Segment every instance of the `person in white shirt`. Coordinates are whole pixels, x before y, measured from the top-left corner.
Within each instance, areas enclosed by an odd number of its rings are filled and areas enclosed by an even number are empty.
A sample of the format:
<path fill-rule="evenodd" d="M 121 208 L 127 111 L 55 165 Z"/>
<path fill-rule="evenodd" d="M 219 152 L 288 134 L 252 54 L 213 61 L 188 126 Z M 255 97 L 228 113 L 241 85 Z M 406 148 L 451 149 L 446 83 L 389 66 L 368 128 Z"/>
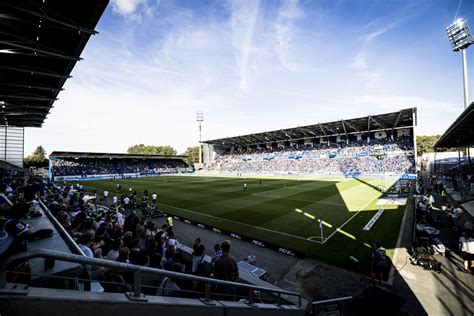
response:
<path fill-rule="evenodd" d="M 108 196 L 109 192 L 106 190 L 104 190 L 103 195 L 103 197 L 104 201 L 108 201 Z"/>
<path fill-rule="evenodd" d="M 115 194 L 113 197 L 113 203 L 116 204 L 117 204 L 118 200 L 118 198 Z"/>
<path fill-rule="evenodd" d="M 154 192 L 152 195 L 152 203 L 155 204 L 156 204 L 157 198 L 157 194 Z"/>
<path fill-rule="evenodd" d="M 125 196 L 124 201 L 124 207 L 127 211 L 128 210 L 130 202 L 130 198 L 127 196 Z"/>
<path fill-rule="evenodd" d="M 123 241 L 120 239 L 118 239 L 113 242 L 112 248 L 107 255 L 107 259 L 116 261 L 115 260 L 118 258 L 120 250 L 123 248 Z"/>
<path fill-rule="evenodd" d="M 464 261 L 464 267 L 466 271 L 470 271 L 468 270 L 473 267 L 474 263 L 474 238 L 472 238 L 467 234 L 469 233 L 464 232 L 460 238 L 459 241 L 459 246 L 461 253 L 461 255 Z"/>

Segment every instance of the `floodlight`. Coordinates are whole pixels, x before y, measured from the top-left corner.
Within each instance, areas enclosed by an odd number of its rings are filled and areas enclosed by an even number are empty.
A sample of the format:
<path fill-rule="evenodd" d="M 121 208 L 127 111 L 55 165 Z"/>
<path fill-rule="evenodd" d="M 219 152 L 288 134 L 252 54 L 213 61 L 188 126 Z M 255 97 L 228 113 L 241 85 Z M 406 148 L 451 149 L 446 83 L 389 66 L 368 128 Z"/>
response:
<path fill-rule="evenodd" d="M 198 122 L 202 122 L 203 120 L 203 110 L 197 110 L 196 113 L 197 120 Z"/>
<path fill-rule="evenodd" d="M 197 110 L 196 113 L 196 118 L 199 125 L 199 164 L 202 164 L 202 150 L 201 145 L 202 147 L 201 141 L 202 143 L 202 135 L 201 133 L 202 129 L 201 125 L 203 121 L 204 117 L 203 114 L 203 110 Z"/>
<path fill-rule="evenodd" d="M 474 43 L 469 27 L 466 20 L 462 19 L 456 19 L 450 26 L 446 28 L 447 35 L 451 43 L 451 46 L 454 52 L 461 51 L 462 53 L 463 74 L 464 94 L 464 107 L 466 108 L 469 102 L 468 87 L 468 74 L 467 61 L 466 50 L 470 45 Z"/>
<path fill-rule="evenodd" d="M 465 49 L 473 43 L 473 39 L 469 27 L 467 23 L 464 19 L 458 19 L 452 24 L 446 28 L 446 31 L 452 47 L 453 51 L 459 51 Z"/>

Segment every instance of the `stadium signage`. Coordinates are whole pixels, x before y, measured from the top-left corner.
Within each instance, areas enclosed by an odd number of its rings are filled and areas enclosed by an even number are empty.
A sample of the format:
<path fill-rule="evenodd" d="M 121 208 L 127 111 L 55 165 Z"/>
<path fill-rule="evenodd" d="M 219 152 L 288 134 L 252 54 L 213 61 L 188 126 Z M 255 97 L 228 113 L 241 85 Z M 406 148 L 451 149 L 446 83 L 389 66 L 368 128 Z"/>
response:
<path fill-rule="evenodd" d="M 365 226 L 363 229 L 365 231 L 369 231 L 371 228 L 379 218 L 382 214 L 384 211 L 383 207 L 382 209 L 379 210 Z"/>
<path fill-rule="evenodd" d="M 295 253 L 290 250 L 282 248 L 280 248 L 277 250 L 281 253 L 286 254 L 292 256 L 296 256 Z"/>
<path fill-rule="evenodd" d="M 199 228 L 212 230 L 213 232 L 225 235 L 235 239 L 242 240 L 263 248 L 267 248 L 289 256 L 303 258 L 304 254 L 298 251 L 279 247 L 281 246 L 256 240 L 247 236 L 234 233 L 230 231 L 225 230 L 214 227 L 206 227 L 206 225 L 173 215 L 168 212 L 164 212 L 166 216 L 172 216 L 175 220 L 179 221 L 199 227 Z"/>
<path fill-rule="evenodd" d="M 234 233 L 230 233 L 230 237 L 237 239 L 242 240 L 242 237 L 239 235 Z"/>
<path fill-rule="evenodd" d="M 261 247 L 265 247 L 265 244 L 262 242 L 257 240 L 253 240 L 250 242 L 256 245 Z"/>

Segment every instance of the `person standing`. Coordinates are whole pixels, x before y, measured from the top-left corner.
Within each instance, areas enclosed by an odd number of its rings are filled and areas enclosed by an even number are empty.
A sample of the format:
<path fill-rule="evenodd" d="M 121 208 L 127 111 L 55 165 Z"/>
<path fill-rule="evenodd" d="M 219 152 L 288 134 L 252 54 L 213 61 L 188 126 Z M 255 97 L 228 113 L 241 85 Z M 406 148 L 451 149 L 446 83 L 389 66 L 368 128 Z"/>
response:
<path fill-rule="evenodd" d="M 386 252 L 381 246 L 379 243 L 376 243 L 374 248 L 372 252 L 372 264 L 371 269 L 372 275 L 375 279 L 379 280 L 379 284 L 381 284 L 382 278 L 387 269 L 388 265 L 387 263 Z"/>
<path fill-rule="evenodd" d="M 108 201 L 108 197 L 109 193 L 107 190 L 104 190 L 103 194 L 103 198 L 106 203 Z"/>
<path fill-rule="evenodd" d="M 239 276 L 239 272 L 237 264 L 233 257 L 230 256 L 230 248 L 231 244 L 229 240 L 224 240 L 221 244 L 221 248 L 222 254 L 219 258 L 214 265 L 214 270 L 213 277 L 216 279 L 234 282 Z M 229 296 L 235 296 L 236 291 L 235 287 L 224 287 L 221 286 L 217 287 L 217 292 L 227 295 L 223 298 L 229 299 Z"/>
<path fill-rule="evenodd" d="M 203 262 L 204 256 L 204 252 L 205 248 L 203 244 L 201 242 L 201 237 L 197 237 L 193 246 L 192 268 L 192 273 L 195 273 L 197 269 L 198 264 L 202 262 Z"/>
<path fill-rule="evenodd" d="M 156 192 L 153 192 L 152 197 L 152 204 L 156 204 L 157 202 L 157 196 Z"/>
<path fill-rule="evenodd" d="M 244 183 L 243 186 L 243 191 L 247 191 L 248 190 L 247 183 Z"/>
<path fill-rule="evenodd" d="M 472 267 L 474 267 L 472 265 L 474 262 L 474 238 L 470 238 L 470 236 L 465 232 L 464 231 L 459 240 L 459 248 L 461 253 L 462 259 L 463 257 L 464 268 L 466 272 L 469 272 Z"/>

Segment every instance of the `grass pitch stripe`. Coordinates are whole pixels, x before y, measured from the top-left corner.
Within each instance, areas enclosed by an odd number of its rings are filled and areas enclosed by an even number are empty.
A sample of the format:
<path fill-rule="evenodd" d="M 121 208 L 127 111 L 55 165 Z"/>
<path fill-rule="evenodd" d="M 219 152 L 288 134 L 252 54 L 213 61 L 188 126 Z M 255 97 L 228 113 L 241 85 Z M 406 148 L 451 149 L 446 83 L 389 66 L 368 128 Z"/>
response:
<path fill-rule="evenodd" d="M 252 194 L 253 196 L 257 196 L 270 199 L 280 199 L 294 201 L 308 202 L 318 204 L 334 205 L 341 206 L 346 206 L 346 204 L 340 203 L 327 202 L 310 200 L 302 199 L 297 199 L 285 197 L 267 196 L 260 193 L 255 193 L 257 194 Z"/>
<path fill-rule="evenodd" d="M 207 217 L 213 218 L 224 221 L 232 223 L 249 227 L 256 229 L 270 232 L 276 234 L 283 235 L 294 238 L 315 243 L 320 243 L 322 242 L 312 240 L 308 240 L 308 239 L 303 237 L 297 236 L 282 232 L 272 230 L 265 228 L 247 224 L 241 222 L 230 220 L 223 218 L 207 214 L 205 214 L 190 210 L 162 203 L 156 203 L 158 204 L 167 207 L 172 208 L 186 212 L 196 214 Z"/>
<path fill-rule="evenodd" d="M 345 222 L 340 226 L 336 228 L 336 230 L 327 237 L 323 242 L 324 243 L 325 243 L 335 234 L 354 218 L 356 216 L 366 207 L 372 203 L 374 201 L 382 195 L 379 192 L 375 197 L 371 199 L 368 203 L 361 208 L 352 216 Z"/>

